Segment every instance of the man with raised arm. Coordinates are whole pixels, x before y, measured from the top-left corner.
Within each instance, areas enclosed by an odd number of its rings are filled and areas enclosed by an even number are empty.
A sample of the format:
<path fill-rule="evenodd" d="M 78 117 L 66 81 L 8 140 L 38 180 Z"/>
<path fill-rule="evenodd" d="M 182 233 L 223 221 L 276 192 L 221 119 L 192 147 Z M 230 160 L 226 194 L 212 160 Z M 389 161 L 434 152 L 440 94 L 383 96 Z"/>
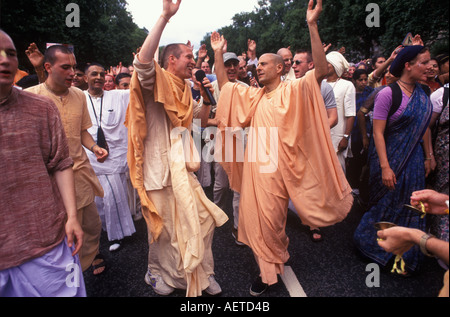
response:
<path fill-rule="evenodd" d="M 284 274 L 284 264 L 289 259 L 288 246 L 289 240 L 285 232 L 288 202 L 290 196 L 303 223 L 312 227 L 323 227 L 332 225 L 344 219 L 352 207 L 353 200 L 350 187 L 341 168 L 330 139 L 326 112 L 320 90 L 320 84 L 327 73 L 327 63 L 318 30 L 317 22 L 322 10 L 322 1 L 318 0 L 317 5 L 311 0 L 308 5 L 307 20 L 310 33 L 313 57 L 316 67 L 302 78 L 288 83 L 281 82 L 284 64 L 281 56 L 273 54 L 265 54 L 260 57 L 257 69 L 259 79 L 265 88 L 245 88 L 238 84 L 228 82 L 223 63 L 222 48 L 226 40 L 215 31 L 211 37 L 211 43 L 215 53 L 216 71 L 221 93 L 216 116 L 218 127 L 222 133 L 222 147 L 218 146 L 220 140 L 216 140 L 216 155 L 222 156 L 222 163 L 229 176 L 231 188 L 241 194 L 239 217 L 239 240 L 251 247 L 260 270 L 260 274 L 250 288 L 250 295 L 257 296 L 267 290 L 268 286 L 277 283 L 277 274 Z M 235 149 L 226 148 L 226 144 L 234 144 L 226 138 L 233 137 L 236 129 L 250 127 L 244 162 L 237 162 Z M 229 162 L 233 154 L 233 160 Z"/>
<path fill-rule="evenodd" d="M 225 213 L 208 199 L 193 172 L 199 169 L 201 159 L 193 157 L 197 151 L 193 146 L 190 131 L 193 118 L 206 114 L 206 120 L 210 111 L 210 101 L 201 87 L 202 98 L 198 104 L 192 98 L 189 79 L 195 66 L 194 55 L 190 46 L 183 44 L 171 44 L 166 47 L 161 57 L 162 69 L 154 59 L 164 27 L 178 11 L 181 1 L 163 0 L 163 12 L 150 32 L 134 62 L 135 71 L 132 78 L 130 89 L 130 102 L 127 113 L 126 124 L 128 128 L 129 141 L 128 161 L 131 179 L 140 196 L 143 214 L 147 223 L 149 238 L 148 270 L 144 278 L 157 294 L 168 295 L 176 289 L 186 289 L 186 297 L 201 296 L 203 290 L 212 295 L 220 294 L 221 289 L 214 277 L 214 263 L 212 251 L 212 241 L 215 227 L 223 225 L 228 219 Z M 190 146 L 184 148 L 182 133 Z M 203 83 L 210 87 L 210 82 L 206 79 Z"/>

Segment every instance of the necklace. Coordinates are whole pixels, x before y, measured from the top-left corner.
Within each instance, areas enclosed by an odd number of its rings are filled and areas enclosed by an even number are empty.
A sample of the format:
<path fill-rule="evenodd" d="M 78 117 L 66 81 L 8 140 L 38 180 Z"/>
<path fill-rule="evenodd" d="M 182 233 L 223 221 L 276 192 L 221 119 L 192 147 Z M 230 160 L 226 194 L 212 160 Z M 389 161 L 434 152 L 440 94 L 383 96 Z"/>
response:
<path fill-rule="evenodd" d="M 403 83 L 402 81 L 399 85 L 403 88 L 408 92 L 411 94 L 413 94 L 414 90 L 414 87 L 412 90 L 408 89 L 405 85 L 404 87 L 404 84 L 400 84 Z"/>
<path fill-rule="evenodd" d="M 400 79 L 399 80 L 400 82 L 406 85 L 416 86 L 415 85 L 415 83 L 408 83 Z"/>

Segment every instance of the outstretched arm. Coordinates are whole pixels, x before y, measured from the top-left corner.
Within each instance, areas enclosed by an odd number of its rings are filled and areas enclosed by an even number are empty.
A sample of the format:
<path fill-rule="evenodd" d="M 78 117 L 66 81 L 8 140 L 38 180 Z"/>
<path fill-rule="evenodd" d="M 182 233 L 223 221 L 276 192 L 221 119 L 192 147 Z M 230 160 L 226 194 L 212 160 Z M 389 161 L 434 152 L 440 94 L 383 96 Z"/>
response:
<path fill-rule="evenodd" d="M 418 229 L 402 227 L 395 227 L 379 231 L 377 234 L 380 239 L 378 243 L 382 248 L 391 253 L 401 255 L 407 252 L 413 245 L 420 245 L 420 241 L 423 236 L 426 233 Z M 425 247 L 428 252 L 443 260 L 447 265 L 449 262 L 449 243 L 433 237 L 426 242 Z"/>
<path fill-rule="evenodd" d="M 310 0 L 308 5 L 307 16 L 307 21 L 310 34 L 311 41 L 312 55 L 314 61 L 315 67 L 315 75 L 317 80 L 320 86 L 322 81 L 328 73 L 328 66 L 325 54 L 323 45 L 318 31 L 318 27 L 317 23 L 319 18 L 322 11 L 322 0 L 317 0 L 317 3 L 314 9 L 314 0 Z"/>
<path fill-rule="evenodd" d="M 171 18 L 175 15 L 178 10 L 182 0 L 177 0 L 177 2 L 173 4 L 172 0 L 163 0 L 163 11 L 161 15 L 152 29 L 148 35 L 141 49 L 139 54 L 139 58 L 140 62 L 144 63 L 148 63 L 152 61 L 155 55 L 156 51 L 159 47 L 159 45 L 163 30 Z"/>
<path fill-rule="evenodd" d="M 226 44 L 226 40 L 224 38 L 222 34 L 222 36 L 217 32 L 213 32 L 211 36 L 211 45 L 215 55 L 215 69 L 218 82 L 220 91 L 224 85 L 228 82 L 228 77 L 224 66 L 223 53 L 224 48 Z"/>
<path fill-rule="evenodd" d="M 400 46 L 396 47 L 396 49 L 392 52 L 390 57 L 379 67 L 373 72 L 373 78 L 378 81 L 385 73 L 388 68 L 392 63 L 394 61 L 398 54 L 402 49 L 403 48 L 401 44 Z M 375 83 L 369 83 L 369 85 L 372 84 L 372 85 Z"/>

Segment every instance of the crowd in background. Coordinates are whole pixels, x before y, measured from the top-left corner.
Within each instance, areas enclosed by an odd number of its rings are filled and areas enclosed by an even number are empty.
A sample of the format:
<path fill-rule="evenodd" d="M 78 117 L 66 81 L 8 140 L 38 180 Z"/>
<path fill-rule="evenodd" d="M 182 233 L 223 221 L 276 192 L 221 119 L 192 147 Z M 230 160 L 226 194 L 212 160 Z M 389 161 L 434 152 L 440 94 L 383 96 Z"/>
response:
<path fill-rule="evenodd" d="M 330 71 L 321 87 L 329 126 L 330 139 L 342 168 L 352 189 L 354 199 L 366 212 L 355 233 L 355 243 L 362 254 L 386 266 L 394 263 L 393 257 L 379 247 L 376 239 L 371 239 L 377 234 L 373 222 L 387 221 L 433 234 L 441 240 L 448 242 L 448 215 L 419 217 L 417 212 L 405 207 L 414 191 L 430 189 L 448 196 L 449 155 L 448 110 L 449 55 L 444 53 L 433 57 L 424 46 L 420 36 L 416 36 L 412 46 L 399 46 L 388 56 L 376 56 L 360 61 L 347 61 L 345 48 L 330 53 L 324 44 Z M 134 65 L 124 66 L 119 62 L 117 66 L 99 65 L 93 61 L 85 62 L 77 61 L 72 75 L 66 75 L 79 90 L 75 98 L 84 98 L 83 126 L 87 127 L 92 139 L 78 141 L 79 155 L 87 158 L 81 160 L 94 174 L 78 176 L 98 189 L 98 195 L 82 207 L 90 206 L 92 215 L 98 212 L 101 223 L 96 220 L 108 234 L 111 252 L 118 250 L 123 240 L 135 232 L 133 221 L 142 218 L 140 199 L 131 181 L 127 164 L 128 139 L 125 125 L 127 108 L 130 101 L 130 85 L 136 75 Z M 214 203 L 224 210 L 228 201 L 233 200 L 234 225 L 232 233 L 237 244 L 241 245 L 238 236 L 239 194 L 231 190 L 227 175 L 219 164 L 202 162 L 196 175 L 203 188 L 212 187 Z M 264 84 L 259 81 L 257 43 L 249 39 L 247 51 L 239 55 L 225 50 L 223 56 L 228 80 L 248 87 L 263 88 Z M 35 68 L 36 75 L 18 71 L 14 80 L 15 87 L 46 95 L 46 90 L 56 91 L 50 80 L 57 71 L 50 73 L 44 67 L 45 58 L 51 54 L 42 54 L 33 42 L 26 53 Z M 278 52 L 284 63 L 282 81 L 287 83 L 298 80 L 315 67 L 310 51 L 301 49 L 281 48 Z M 220 90 L 216 83 L 215 65 L 210 64 L 209 53 L 204 44 L 200 49 L 189 83 L 193 99 L 200 102 L 202 84 L 196 79 L 196 72 L 202 70 L 214 88 L 214 96 L 220 101 Z M 410 274 L 419 269 L 423 254 L 414 249 L 403 256 L 408 265 L 399 274 Z M 101 274 L 107 266 L 97 246 L 83 269 L 92 265 L 95 274 Z M 416 63 L 420 65 L 422 73 L 405 76 L 404 68 Z M 311 239 L 317 242 L 325 240 L 319 228 L 311 228 Z M 206 127 L 218 126 L 215 120 L 216 107 L 212 105 Z M 385 105 L 396 103 L 395 91 L 397 86 L 401 89 L 398 108 L 394 111 Z M 68 95 L 62 94 L 53 102 L 70 103 Z M 209 135 L 202 140 L 202 147 L 214 139 L 214 135 Z M 100 132 L 106 138 L 105 146 L 99 146 Z M 92 239 L 98 244 L 99 236 L 93 234 Z M 400 210 L 392 210 L 392 205 L 399 206 Z M 289 204 L 290 211 L 297 212 L 293 206 Z M 107 160 L 104 156 L 103 149 L 107 149 Z M 447 270 L 448 263 L 440 262 Z M 68 144 L 72 155 L 72 145 Z"/>

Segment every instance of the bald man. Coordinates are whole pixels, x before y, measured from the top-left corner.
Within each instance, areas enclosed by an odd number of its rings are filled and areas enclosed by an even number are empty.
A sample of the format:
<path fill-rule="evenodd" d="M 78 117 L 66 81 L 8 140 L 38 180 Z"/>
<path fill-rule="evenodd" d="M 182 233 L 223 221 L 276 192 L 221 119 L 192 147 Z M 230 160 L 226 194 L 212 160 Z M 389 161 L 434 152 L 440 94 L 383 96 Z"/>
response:
<path fill-rule="evenodd" d="M 265 54 L 260 57 L 257 69 L 259 81 L 265 88 L 245 87 L 228 81 L 226 71 L 223 65 L 223 50 L 226 40 L 215 31 L 211 37 L 211 44 L 215 54 L 216 72 L 221 93 L 216 115 L 216 119 L 222 135 L 218 134 L 215 153 L 218 160 L 222 159 L 222 164 L 229 177 L 231 188 L 241 194 L 238 231 L 239 241 L 251 247 L 260 270 L 260 274 L 250 288 L 250 295 L 259 296 L 279 280 L 276 274 L 284 274 L 284 264 L 289 259 L 288 246 L 289 240 L 285 232 L 288 202 L 290 196 L 303 223 L 313 228 L 329 226 L 344 219 L 350 210 L 353 202 L 350 187 L 341 168 L 330 139 L 326 112 L 320 90 L 320 84 L 327 74 L 327 64 L 319 34 L 317 23 L 322 7 L 322 1 L 318 0 L 315 9 L 313 0 L 308 5 L 307 18 L 311 38 L 312 52 L 317 67 L 300 79 L 287 83 L 280 80 L 286 66 L 282 57 L 276 54 Z M 247 145 L 243 160 L 239 160 L 239 129 L 250 128 Z M 229 147 L 236 144 L 236 149 Z"/>
<path fill-rule="evenodd" d="M 293 57 L 292 53 L 289 48 L 282 48 L 278 50 L 277 55 L 281 56 L 283 61 L 284 66 L 284 70 L 281 77 L 282 81 L 289 82 L 296 79 L 294 70 L 292 67 L 292 61 Z"/>
<path fill-rule="evenodd" d="M 73 161 L 70 156 L 68 143 L 58 109 L 50 99 L 23 91 L 13 87 L 15 75 L 18 68 L 17 51 L 11 38 L 0 29 L 0 126 L 2 130 L 0 134 L 0 161 L 0 224 L 1 239 L 0 250 L 0 297 L 59 297 L 86 296 L 85 285 L 78 255 L 83 242 L 83 231 L 77 218 L 76 200 L 74 178 L 72 169 Z"/>

